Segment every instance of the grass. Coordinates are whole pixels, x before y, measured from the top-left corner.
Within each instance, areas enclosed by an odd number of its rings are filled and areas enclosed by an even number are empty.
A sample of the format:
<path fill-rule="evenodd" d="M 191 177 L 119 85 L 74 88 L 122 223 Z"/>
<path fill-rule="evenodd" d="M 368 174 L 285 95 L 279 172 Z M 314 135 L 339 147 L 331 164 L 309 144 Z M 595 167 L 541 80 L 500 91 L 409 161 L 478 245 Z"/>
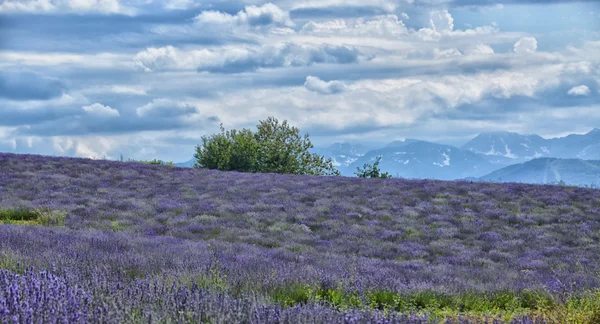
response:
<path fill-rule="evenodd" d="M 578 323 L 585 324 L 600 323 L 600 290 L 578 295 L 567 296 L 565 301 L 560 301 L 544 291 L 527 290 L 520 292 L 507 292 L 485 293 L 470 292 L 453 295 L 444 294 L 428 291 L 423 291 L 411 293 L 401 293 L 377 290 L 367 292 L 363 298 L 339 288 L 329 289 L 323 289 L 318 285 L 300 284 L 289 285 L 269 288 L 265 293 L 274 302 L 289 307 L 314 302 L 327 304 L 340 309 L 377 309 L 385 312 L 396 311 L 402 313 L 428 314 L 431 319 L 440 320 L 466 318 L 477 322 L 492 319 L 500 319 L 507 322 L 526 315 L 552 322 Z"/>
<path fill-rule="evenodd" d="M 0 224 L 27 225 L 57 226 L 64 226 L 67 215 L 67 213 L 63 211 L 52 210 L 45 208 L 30 209 L 28 208 L 6 208 L 4 209 L 0 209 Z"/>

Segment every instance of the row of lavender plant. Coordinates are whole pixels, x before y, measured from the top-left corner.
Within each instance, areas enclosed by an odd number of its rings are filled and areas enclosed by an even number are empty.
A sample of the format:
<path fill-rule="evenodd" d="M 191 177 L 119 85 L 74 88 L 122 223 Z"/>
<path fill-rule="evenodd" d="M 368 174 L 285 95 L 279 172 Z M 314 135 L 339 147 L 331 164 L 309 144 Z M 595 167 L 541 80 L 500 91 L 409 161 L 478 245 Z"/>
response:
<path fill-rule="evenodd" d="M 301 265 L 277 255 L 272 250 L 239 244 L 218 244 L 192 243 L 174 239 L 150 239 L 92 231 L 81 233 L 69 230 L 5 226 L 0 229 L 2 267 L 11 270 L 0 270 L 0 322 L 5 323 L 428 323 L 434 320 L 426 315 L 391 313 L 365 308 L 341 309 L 314 300 L 289 307 L 275 303 L 259 292 L 277 284 L 345 276 L 330 269 L 320 268 L 315 263 L 313 270 L 305 272 L 297 269 L 294 265 L 306 270 L 314 266 Z M 250 290 L 236 292 L 232 287 L 237 283 L 242 285 L 253 280 L 260 284 Z M 513 323 L 544 323 L 525 316 L 513 319 Z M 223 287 L 203 284 L 218 282 L 211 275 L 224 277 Z M 357 281 L 368 280 L 369 274 L 355 275 Z M 456 317 L 458 323 L 470 323 L 467 318 Z M 490 318 L 496 324 L 502 321 Z M 332 259 L 332 263 L 342 259 Z"/>

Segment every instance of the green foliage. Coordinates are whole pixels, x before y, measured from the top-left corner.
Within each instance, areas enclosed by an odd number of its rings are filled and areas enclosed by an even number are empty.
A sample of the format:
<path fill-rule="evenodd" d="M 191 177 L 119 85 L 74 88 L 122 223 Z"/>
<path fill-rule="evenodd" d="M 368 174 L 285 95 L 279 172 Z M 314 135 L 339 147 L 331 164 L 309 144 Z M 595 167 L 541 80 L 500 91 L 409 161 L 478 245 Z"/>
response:
<path fill-rule="evenodd" d="M 0 221 L 4 222 L 19 221 L 33 221 L 37 219 L 38 215 L 32 210 L 25 208 L 18 208 L 14 209 L 0 209 Z"/>
<path fill-rule="evenodd" d="M 194 156 L 196 160 L 195 167 L 214 169 L 225 171 L 254 172 L 292 174 L 325 175 L 340 175 L 339 171 L 334 168 L 332 161 L 316 154 L 311 154 L 308 150 L 314 147 L 309 138 L 308 134 L 301 136 L 298 128 L 289 125 L 286 121 L 281 122 L 270 116 L 267 120 L 260 121 L 255 132 L 248 129 L 226 131 L 221 124 L 220 133 L 202 137 L 202 145 L 197 145 Z"/>
<path fill-rule="evenodd" d="M 227 275 L 222 272 L 222 266 L 217 257 L 216 251 L 211 244 L 208 244 L 208 247 L 212 255 L 211 264 L 209 267 L 209 279 L 210 287 L 219 291 L 227 291 L 229 288 L 227 282 Z"/>
<path fill-rule="evenodd" d="M 62 211 L 52 210 L 45 208 L 35 209 L 35 213 L 38 215 L 37 220 L 40 225 L 49 226 L 64 226 L 65 221 L 67 216 L 66 212 Z"/>
<path fill-rule="evenodd" d="M 132 159 L 130 158 L 125 161 L 125 160 L 122 154 L 120 154 L 119 161 L 122 162 L 135 162 L 147 164 L 155 165 L 174 166 L 174 162 L 170 161 L 165 161 L 157 159 L 147 160 L 138 160 Z"/>
<path fill-rule="evenodd" d="M 171 161 L 168 162 L 160 160 L 154 159 L 152 160 L 144 160 L 136 161 L 146 164 L 157 165 L 174 166 L 174 163 Z"/>
<path fill-rule="evenodd" d="M 564 317 L 566 313 L 575 314 L 585 320 L 574 322 L 581 323 L 593 323 L 586 318 L 595 318 L 600 315 L 600 293 L 594 293 L 577 297 L 570 297 L 566 303 L 560 303 L 548 294 L 542 291 L 535 291 L 483 293 L 467 292 L 455 295 L 445 294 L 429 291 L 403 293 L 380 290 L 367 291 L 364 298 L 360 298 L 353 292 L 344 290 L 340 287 L 326 289 L 318 285 L 292 283 L 288 285 L 271 287 L 267 289 L 266 293 L 272 301 L 287 306 L 294 306 L 314 302 L 327 304 L 342 309 L 364 308 L 373 310 L 378 309 L 384 311 L 397 311 L 401 313 L 428 313 L 432 319 L 444 319 L 461 315 L 476 320 L 481 320 L 500 317 L 509 322 L 513 319 L 526 314 L 538 316 L 542 318 Z"/>
<path fill-rule="evenodd" d="M 369 164 L 364 164 L 363 168 L 357 167 L 357 172 L 355 172 L 356 175 L 361 178 L 392 178 L 392 177 L 389 173 L 385 172 L 386 173 L 381 173 L 379 166 L 382 157 L 378 156 L 375 163 L 373 165 Z"/>
<path fill-rule="evenodd" d="M 0 223 L 5 224 L 28 225 L 60 226 L 64 226 L 65 221 L 67 216 L 66 212 L 62 211 L 51 210 L 46 208 L 29 209 L 27 208 L 17 208 L 15 209 L 0 209 Z"/>

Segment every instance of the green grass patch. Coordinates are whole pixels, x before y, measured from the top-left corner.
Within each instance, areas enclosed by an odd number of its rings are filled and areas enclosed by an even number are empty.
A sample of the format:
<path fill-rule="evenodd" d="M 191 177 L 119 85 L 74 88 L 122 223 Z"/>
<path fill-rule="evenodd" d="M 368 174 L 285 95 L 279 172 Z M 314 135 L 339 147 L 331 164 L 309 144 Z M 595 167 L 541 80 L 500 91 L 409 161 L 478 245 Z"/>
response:
<path fill-rule="evenodd" d="M 368 291 L 361 298 L 355 293 L 350 293 L 339 288 L 329 289 L 322 289 L 319 285 L 301 284 L 292 284 L 280 287 L 271 287 L 265 292 L 273 302 L 286 306 L 292 306 L 314 302 L 327 304 L 342 309 L 376 309 L 389 312 L 428 314 L 432 320 L 462 317 L 477 321 L 484 321 L 488 319 L 501 319 L 506 322 L 525 315 L 533 316 L 540 319 L 549 320 L 563 319 L 571 323 L 600 323 L 600 291 L 591 292 L 568 297 L 567 302 L 560 302 L 554 297 L 543 291 L 526 290 L 521 292 L 469 293 L 450 295 L 429 291 L 401 293 L 380 290 Z"/>
<path fill-rule="evenodd" d="M 38 208 L 34 209 L 24 208 L 2 208 L 0 211 L 0 224 L 29 225 L 56 226 L 64 226 L 67 217 L 67 213 L 63 211 L 52 210 L 45 208 Z"/>

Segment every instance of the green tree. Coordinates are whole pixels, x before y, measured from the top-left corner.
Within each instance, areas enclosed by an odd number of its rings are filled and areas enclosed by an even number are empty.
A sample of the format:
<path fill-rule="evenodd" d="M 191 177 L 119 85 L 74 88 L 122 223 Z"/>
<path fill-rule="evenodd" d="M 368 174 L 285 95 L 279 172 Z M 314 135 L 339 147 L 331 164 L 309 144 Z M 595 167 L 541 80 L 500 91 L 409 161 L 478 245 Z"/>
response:
<path fill-rule="evenodd" d="M 314 147 L 310 141 L 308 134 L 301 136 L 298 128 L 289 125 L 286 121 L 280 122 L 272 116 L 257 125 L 257 131 L 253 132 L 248 129 L 226 131 L 221 124 L 220 133 L 202 137 L 202 144 L 196 146 L 195 159 L 195 167 L 224 170 L 222 171 L 263 172 L 293 174 L 328 175 L 339 175 L 339 171 L 335 169 L 331 159 L 327 159 L 317 154 L 311 154 L 308 150 Z"/>
<path fill-rule="evenodd" d="M 373 165 L 369 164 L 364 164 L 363 168 L 357 167 L 357 172 L 355 172 L 356 175 L 361 178 L 392 178 L 392 177 L 389 173 L 385 172 L 386 173 L 381 173 L 379 168 L 379 164 L 382 158 L 382 156 L 378 156 L 376 159 L 375 163 Z"/>

